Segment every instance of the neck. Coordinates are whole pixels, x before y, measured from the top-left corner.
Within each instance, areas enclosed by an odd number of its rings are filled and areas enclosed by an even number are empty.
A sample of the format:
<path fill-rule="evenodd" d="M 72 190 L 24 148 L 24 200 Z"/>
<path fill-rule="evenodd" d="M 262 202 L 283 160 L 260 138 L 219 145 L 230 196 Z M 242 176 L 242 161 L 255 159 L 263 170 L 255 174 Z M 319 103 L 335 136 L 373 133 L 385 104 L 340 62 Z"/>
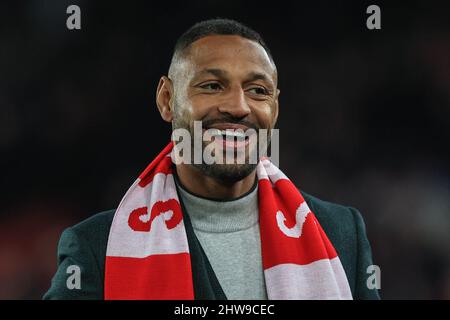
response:
<path fill-rule="evenodd" d="M 232 183 L 228 182 L 227 183 L 205 175 L 199 170 L 192 165 L 180 164 L 176 166 L 176 171 L 179 179 L 184 188 L 193 194 L 206 198 L 214 199 L 229 200 L 241 197 L 241 196 L 250 191 L 255 182 L 256 170 L 241 180 Z"/>

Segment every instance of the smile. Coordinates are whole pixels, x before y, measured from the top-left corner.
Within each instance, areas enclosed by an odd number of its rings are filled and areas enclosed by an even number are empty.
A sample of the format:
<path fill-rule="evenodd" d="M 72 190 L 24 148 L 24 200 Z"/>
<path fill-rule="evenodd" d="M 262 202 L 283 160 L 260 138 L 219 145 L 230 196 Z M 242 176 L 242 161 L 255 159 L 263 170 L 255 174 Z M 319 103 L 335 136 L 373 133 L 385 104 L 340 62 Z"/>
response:
<path fill-rule="evenodd" d="M 204 137 L 208 140 L 213 139 L 215 143 L 219 144 L 224 148 L 228 148 L 239 149 L 247 147 L 249 144 L 249 137 L 254 134 L 256 134 L 256 131 L 240 125 L 219 124 L 215 126 L 204 130 L 203 129 Z"/>

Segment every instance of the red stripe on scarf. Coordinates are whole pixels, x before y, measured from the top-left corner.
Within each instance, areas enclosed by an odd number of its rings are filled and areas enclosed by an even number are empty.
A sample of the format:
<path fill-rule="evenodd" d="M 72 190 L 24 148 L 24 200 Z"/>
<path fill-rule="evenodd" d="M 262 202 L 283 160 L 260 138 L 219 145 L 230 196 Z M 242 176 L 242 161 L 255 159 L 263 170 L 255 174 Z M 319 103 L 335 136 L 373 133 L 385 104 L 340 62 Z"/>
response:
<path fill-rule="evenodd" d="M 118 257 L 106 257 L 106 262 L 105 277 L 109 280 L 105 282 L 105 299 L 122 299 L 126 300 L 135 299 L 148 299 L 153 300 L 157 299 L 178 300 L 193 300 L 193 282 L 191 274 L 191 265 L 190 258 L 188 253 L 181 253 L 177 254 L 162 254 L 154 255 L 144 258 Z"/>
<path fill-rule="evenodd" d="M 140 181 L 139 186 L 143 188 L 150 183 L 151 183 L 155 175 L 159 173 L 163 173 L 167 175 L 168 174 L 173 172 L 173 164 L 171 158 L 166 156 L 166 157 L 161 158 L 159 163 L 154 163 L 154 161 L 151 163 L 139 177 Z M 160 154 L 158 157 L 162 156 Z"/>

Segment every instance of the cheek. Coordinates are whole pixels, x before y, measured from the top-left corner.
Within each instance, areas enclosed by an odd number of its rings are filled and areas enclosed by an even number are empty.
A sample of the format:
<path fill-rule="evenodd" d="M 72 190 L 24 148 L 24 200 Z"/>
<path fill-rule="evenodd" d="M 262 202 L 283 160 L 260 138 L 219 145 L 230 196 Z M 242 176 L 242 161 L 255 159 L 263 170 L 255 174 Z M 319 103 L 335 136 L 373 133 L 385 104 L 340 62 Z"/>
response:
<path fill-rule="evenodd" d="M 217 103 L 217 99 L 206 97 L 208 96 L 195 96 L 190 98 L 188 103 L 191 105 L 191 109 L 192 109 L 191 113 L 193 121 L 194 120 L 200 120 L 202 119 L 209 114 L 215 109 L 215 104 Z"/>
<path fill-rule="evenodd" d="M 275 106 L 270 105 L 265 103 L 265 104 L 257 106 L 255 107 L 253 113 L 254 111 L 255 116 L 259 123 L 261 128 L 270 128 L 272 125 L 275 119 Z"/>
<path fill-rule="evenodd" d="M 181 119 L 185 122 L 189 122 L 189 120 L 193 117 L 194 109 L 191 102 L 187 97 L 182 95 L 177 95 L 175 101 L 175 107 L 174 111 L 177 118 Z"/>

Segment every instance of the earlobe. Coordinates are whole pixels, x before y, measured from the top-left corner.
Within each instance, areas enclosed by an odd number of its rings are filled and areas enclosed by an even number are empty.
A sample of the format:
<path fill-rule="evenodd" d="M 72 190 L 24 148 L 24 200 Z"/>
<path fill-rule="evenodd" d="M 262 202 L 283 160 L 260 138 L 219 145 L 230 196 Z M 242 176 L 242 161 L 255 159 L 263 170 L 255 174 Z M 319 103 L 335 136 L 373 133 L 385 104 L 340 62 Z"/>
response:
<path fill-rule="evenodd" d="M 172 108 L 173 100 L 173 88 L 171 80 L 165 76 L 161 76 L 157 89 L 156 96 L 156 102 L 157 106 L 162 118 L 167 122 L 171 122 L 173 118 L 173 106 Z"/>

